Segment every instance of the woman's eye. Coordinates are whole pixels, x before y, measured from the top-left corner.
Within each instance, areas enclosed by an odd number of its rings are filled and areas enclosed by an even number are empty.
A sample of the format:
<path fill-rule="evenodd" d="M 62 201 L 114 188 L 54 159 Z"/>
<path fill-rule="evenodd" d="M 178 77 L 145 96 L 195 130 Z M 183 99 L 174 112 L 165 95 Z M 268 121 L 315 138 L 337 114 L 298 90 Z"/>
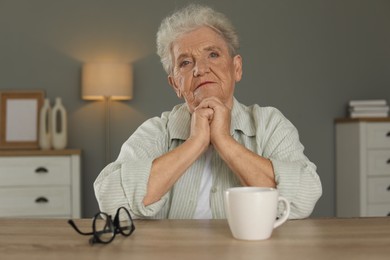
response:
<path fill-rule="evenodd" d="M 216 52 L 211 52 L 210 55 L 211 58 L 215 58 L 219 57 L 219 54 Z"/>
<path fill-rule="evenodd" d="M 190 65 L 190 61 L 186 60 L 185 60 L 180 63 L 180 67 L 184 67 L 188 65 L 189 63 Z"/>

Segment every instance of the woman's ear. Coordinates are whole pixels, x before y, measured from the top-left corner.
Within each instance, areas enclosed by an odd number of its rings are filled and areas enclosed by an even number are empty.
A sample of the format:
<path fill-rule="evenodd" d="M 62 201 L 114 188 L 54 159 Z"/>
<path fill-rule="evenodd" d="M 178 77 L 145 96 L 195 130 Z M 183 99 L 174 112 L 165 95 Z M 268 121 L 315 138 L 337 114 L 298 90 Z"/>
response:
<path fill-rule="evenodd" d="M 182 95 L 180 89 L 177 85 L 173 76 L 172 75 L 168 75 L 168 81 L 169 85 L 173 88 L 176 93 L 178 97 L 178 98 L 182 98 Z"/>
<path fill-rule="evenodd" d="M 234 55 L 233 61 L 235 73 L 235 81 L 238 82 L 241 80 L 242 76 L 242 57 L 240 55 L 236 55 L 235 57 Z"/>

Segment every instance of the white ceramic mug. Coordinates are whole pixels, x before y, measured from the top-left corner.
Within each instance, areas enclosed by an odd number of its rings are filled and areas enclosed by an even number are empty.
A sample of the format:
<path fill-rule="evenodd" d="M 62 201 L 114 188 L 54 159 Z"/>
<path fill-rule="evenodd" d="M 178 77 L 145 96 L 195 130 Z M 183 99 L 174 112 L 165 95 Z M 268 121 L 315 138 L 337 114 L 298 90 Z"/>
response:
<path fill-rule="evenodd" d="M 224 203 L 225 207 L 225 211 L 230 229 L 234 238 L 242 240 L 262 240 L 267 239 L 271 236 L 273 229 L 284 223 L 288 218 L 290 211 L 290 205 L 287 199 L 279 195 L 278 190 L 273 188 L 249 187 L 236 187 L 234 188 L 230 188 L 225 191 L 225 198 Z M 276 220 L 279 202 L 284 204 L 283 216 Z"/>

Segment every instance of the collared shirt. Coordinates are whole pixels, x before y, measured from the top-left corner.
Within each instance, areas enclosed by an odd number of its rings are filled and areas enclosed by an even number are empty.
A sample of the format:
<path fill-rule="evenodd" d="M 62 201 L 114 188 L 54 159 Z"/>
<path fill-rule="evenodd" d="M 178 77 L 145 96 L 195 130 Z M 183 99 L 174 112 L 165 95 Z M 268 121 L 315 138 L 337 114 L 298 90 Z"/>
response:
<path fill-rule="evenodd" d="M 158 218 L 189 219 L 193 218 L 196 208 L 201 179 L 206 157 L 205 153 L 201 156 L 190 166 L 169 191 L 158 201 L 145 207 L 142 201 L 146 194 L 148 180 L 153 160 L 176 148 L 189 138 L 190 132 L 191 115 L 185 103 L 176 106 L 169 112 L 165 112 L 159 117 L 152 118 L 143 123 L 123 145 L 117 160 L 104 168 L 94 183 L 95 194 L 101 210 L 105 212 L 114 214 L 117 207 L 126 206 L 135 218 Z M 231 135 L 238 142 L 253 152 L 271 160 L 279 193 L 290 201 L 291 207 L 290 218 L 303 218 L 309 216 L 322 193 L 321 183 L 316 171 L 316 166 L 303 154 L 304 146 L 300 143 L 297 129 L 277 109 L 270 107 L 261 107 L 257 105 L 245 106 L 234 99 L 231 120 Z M 221 158 L 214 148 L 211 159 L 212 186 L 210 194 L 210 204 L 213 218 L 225 218 L 223 201 L 224 191 L 230 187 L 241 186 L 240 181 Z"/>

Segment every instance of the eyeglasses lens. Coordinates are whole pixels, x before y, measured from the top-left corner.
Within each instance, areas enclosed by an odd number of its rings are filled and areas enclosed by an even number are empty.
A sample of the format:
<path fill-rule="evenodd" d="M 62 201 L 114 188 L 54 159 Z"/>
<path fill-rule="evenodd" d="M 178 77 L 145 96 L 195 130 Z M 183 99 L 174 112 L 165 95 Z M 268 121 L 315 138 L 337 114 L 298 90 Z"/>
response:
<path fill-rule="evenodd" d="M 122 208 L 121 208 L 118 213 L 119 215 L 119 224 L 118 222 L 119 228 L 120 230 L 123 235 L 130 235 L 130 234 L 132 230 L 132 224 L 133 226 L 132 220 L 128 212 Z"/>
<path fill-rule="evenodd" d="M 96 216 L 95 223 L 95 227 L 96 233 L 101 241 L 104 243 L 105 242 L 110 242 L 115 234 L 115 231 L 114 226 L 111 220 L 106 214 L 101 213 Z"/>

